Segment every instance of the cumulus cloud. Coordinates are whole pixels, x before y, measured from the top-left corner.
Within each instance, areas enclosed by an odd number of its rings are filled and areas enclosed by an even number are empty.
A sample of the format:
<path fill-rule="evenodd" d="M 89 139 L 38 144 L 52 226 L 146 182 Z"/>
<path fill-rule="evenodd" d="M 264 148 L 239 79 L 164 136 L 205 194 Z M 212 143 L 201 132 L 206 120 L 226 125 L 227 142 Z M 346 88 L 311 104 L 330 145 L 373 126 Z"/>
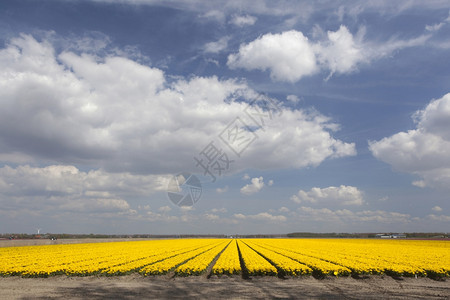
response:
<path fill-rule="evenodd" d="M 37 40 L 29 35 L 22 35 L 9 41 L 5 48 L 0 49 L 0 142 L 0 159 L 14 158 L 31 163 L 42 160 L 50 164 L 87 165 L 95 169 L 103 169 L 109 172 L 129 172 L 141 174 L 165 174 L 183 171 L 198 172 L 192 158 L 217 137 L 231 121 L 243 112 L 247 104 L 236 99 L 254 100 L 261 96 L 245 83 L 234 79 L 220 80 L 216 77 L 193 77 L 188 79 L 178 78 L 169 82 L 162 70 L 144 65 L 125 57 L 111 55 L 104 57 L 83 53 L 79 54 L 69 51 L 57 52 L 49 42 Z M 352 155 L 356 153 L 354 144 L 334 139 L 331 135 L 339 126 L 317 112 L 290 109 L 282 107 L 280 116 L 264 129 L 257 129 L 258 139 L 246 149 L 245 155 L 239 159 L 239 170 L 250 168 L 270 168 L 301 167 L 318 165 L 325 159 Z"/>
<path fill-rule="evenodd" d="M 227 64 L 231 69 L 242 68 L 249 70 L 257 69 L 262 71 L 269 70 L 271 78 L 276 81 L 284 81 L 295 82 L 304 76 L 313 74 L 318 71 L 315 54 L 313 48 L 308 40 L 308 38 L 304 36 L 302 32 L 293 30 L 277 34 L 267 34 L 247 44 L 241 45 L 238 53 L 229 55 Z"/>
<path fill-rule="evenodd" d="M 254 25 L 257 20 L 257 18 L 253 16 L 249 15 L 233 15 L 229 23 L 237 26 L 240 27 L 252 25 Z"/>
<path fill-rule="evenodd" d="M 315 46 L 318 60 L 323 66 L 330 70 L 330 76 L 335 73 L 341 73 L 339 74 L 349 73 L 356 70 L 357 66 L 361 63 L 367 60 L 366 54 L 363 51 L 362 40 L 356 41 L 353 36 L 345 26 L 341 25 L 339 29 L 335 32 L 331 31 L 327 31 L 327 41 L 320 43 Z"/>
<path fill-rule="evenodd" d="M 442 210 L 442 208 L 438 206 L 435 206 L 431 209 L 436 212 L 441 212 Z"/>
<path fill-rule="evenodd" d="M 230 187 L 226 186 L 223 188 L 216 188 L 216 192 L 220 194 L 223 193 L 227 192 L 229 188 Z"/>
<path fill-rule="evenodd" d="M 364 203 L 363 198 L 363 193 L 355 187 L 342 185 L 338 187 L 331 186 L 326 188 L 321 188 L 315 187 L 308 191 L 300 190 L 297 194 L 292 196 L 290 199 L 297 203 L 304 203 L 306 202 L 318 204 L 326 204 L 349 205 L 361 205 Z"/>
<path fill-rule="evenodd" d="M 363 34 L 358 34 L 356 40 L 345 26 L 342 25 L 336 32 L 328 31 L 325 38 L 316 42 L 312 42 L 300 32 L 293 30 L 277 34 L 267 34 L 247 44 L 241 45 L 238 53 L 229 55 L 227 64 L 231 68 L 243 68 L 249 70 L 258 69 L 263 71 L 269 70 L 272 79 L 278 81 L 296 82 L 305 76 L 311 76 L 317 72 L 322 68 L 330 71 L 330 76 L 335 73 L 347 73 L 355 71 L 358 65 L 369 60 L 368 55 L 363 49 L 364 45 L 362 40 Z"/>
<path fill-rule="evenodd" d="M 313 75 L 321 70 L 329 71 L 328 79 L 334 74 L 345 74 L 357 71 L 359 66 L 370 62 L 375 59 L 391 55 L 395 51 L 405 48 L 423 45 L 431 38 L 431 34 L 422 35 L 408 40 L 403 40 L 396 38 L 392 38 L 385 42 L 377 43 L 364 40 L 365 30 L 363 26 L 354 36 L 345 25 L 341 25 L 337 31 L 329 31 L 325 34 L 320 27 L 315 27 L 313 36 L 318 40 L 311 42 L 302 32 L 294 30 L 288 31 L 277 34 L 268 33 L 246 44 L 241 44 L 238 53 L 228 55 L 227 66 L 232 69 L 241 68 L 248 70 L 254 70 L 269 71 L 271 78 L 275 81 L 297 82 L 303 77 Z"/>
<path fill-rule="evenodd" d="M 261 177 L 257 178 L 252 178 L 251 180 L 251 184 L 248 184 L 241 188 L 240 192 L 243 194 L 250 195 L 258 192 L 265 186 L 262 175 Z"/>
<path fill-rule="evenodd" d="M 450 148 L 450 94 L 446 94 L 440 99 L 433 100 L 422 110 L 417 111 L 413 116 L 416 125 L 415 129 L 397 133 L 389 137 L 386 137 L 379 141 L 373 141 L 369 142 L 369 148 L 375 157 L 389 164 L 396 170 L 421 176 L 422 180 L 414 181 L 413 184 L 420 187 L 430 186 L 433 187 L 448 187 L 450 182 L 450 153 L 446 150 Z"/>

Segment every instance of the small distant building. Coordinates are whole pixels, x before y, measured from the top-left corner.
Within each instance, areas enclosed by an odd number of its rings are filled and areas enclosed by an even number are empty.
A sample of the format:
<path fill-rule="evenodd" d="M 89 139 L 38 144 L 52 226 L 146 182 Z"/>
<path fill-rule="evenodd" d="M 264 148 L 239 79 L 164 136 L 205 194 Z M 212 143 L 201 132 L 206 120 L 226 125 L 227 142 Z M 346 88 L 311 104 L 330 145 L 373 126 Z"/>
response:
<path fill-rule="evenodd" d="M 405 234 L 401 234 L 397 233 L 398 234 L 392 234 L 392 238 L 406 238 L 406 235 Z"/>
<path fill-rule="evenodd" d="M 397 233 L 393 234 L 389 234 L 381 233 L 380 234 L 376 234 L 376 238 L 388 239 L 395 238 L 406 238 L 406 235 L 404 234 Z"/>
<path fill-rule="evenodd" d="M 391 236 L 387 234 L 383 233 L 379 233 L 378 235 L 377 233 L 375 237 L 378 238 L 391 238 Z"/>

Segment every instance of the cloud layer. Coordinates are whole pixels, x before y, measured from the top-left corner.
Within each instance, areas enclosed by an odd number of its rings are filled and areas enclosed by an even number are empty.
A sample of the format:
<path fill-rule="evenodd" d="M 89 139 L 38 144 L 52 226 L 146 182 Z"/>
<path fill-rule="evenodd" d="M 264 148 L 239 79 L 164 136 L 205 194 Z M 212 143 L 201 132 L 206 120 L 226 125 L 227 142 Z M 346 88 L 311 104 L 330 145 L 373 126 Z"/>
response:
<path fill-rule="evenodd" d="M 55 212 L 94 213 L 135 214 L 135 210 L 131 209 L 127 199 L 129 198 L 148 197 L 152 194 L 167 189 L 168 176 L 146 175 L 133 175 L 129 173 L 109 173 L 99 170 L 84 172 L 73 166 L 65 165 L 53 165 L 41 168 L 25 165 L 14 168 L 7 166 L 0 168 L 0 202 L 3 211 L 17 212 L 31 209 L 38 213 L 44 212 L 51 213 Z"/>
<path fill-rule="evenodd" d="M 49 42 L 37 40 L 28 34 L 11 40 L 6 47 L 0 50 L 0 100 L 2 108 L 0 112 L 0 159 L 6 162 L 29 162 L 44 161 L 50 164 L 85 164 L 93 168 L 102 168 L 110 172 L 129 172 L 147 174 L 167 174 L 182 170 L 196 171 L 193 157 L 218 136 L 232 120 L 239 116 L 251 125 L 244 112 L 248 102 L 262 97 L 242 82 L 232 79 L 221 80 L 216 77 L 194 77 L 187 79 L 180 78 L 169 81 L 162 70 L 143 65 L 125 57 L 111 54 L 104 57 L 70 51 L 57 52 Z M 281 112 L 268 126 L 255 130 L 258 138 L 246 151 L 235 165 L 235 169 L 301 167 L 320 164 L 325 158 L 355 155 L 355 145 L 334 139 L 330 134 L 339 128 L 327 118 L 316 112 L 280 108 Z"/>

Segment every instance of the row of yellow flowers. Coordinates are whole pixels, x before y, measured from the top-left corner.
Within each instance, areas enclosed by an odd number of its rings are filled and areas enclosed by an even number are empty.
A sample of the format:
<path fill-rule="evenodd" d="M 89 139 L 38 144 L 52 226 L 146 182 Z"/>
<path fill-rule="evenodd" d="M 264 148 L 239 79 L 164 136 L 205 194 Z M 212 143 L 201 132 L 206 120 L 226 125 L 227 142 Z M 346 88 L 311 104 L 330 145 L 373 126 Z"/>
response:
<path fill-rule="evenodd" d="M 311 274 L 313 270 L 309 267 L 305 265 L 300 263 L 297 261 L 264 247 L 262 247 L 255 243 L 253 243 L 248 240 L 244 241 L 246 242 L 240 241 L 240 244 L 245 244 L 249 247 L 267 260 L 271 262 L 278 268 L 283 275 L 292 275 L 294 276 Z M 251 266 L 247 266 L 248 269 Z"/>
<path fill-rule="evenodd" d="M 127 257 L 119 260 L 119 264 L 113 265 L 111 267 L 104 269 L 101 273 L 109 275 L 122 275 L 131 273 L 141 269 L 146 266 L 174 257 L 178 255 L 190 252 L 197 249 L 204 249 L 208 244 L 206 246 L 201 243 L 200 244 L 196 241 L 188 241 L 185 243 L 180 244 L 173 242 L 169 244 L 164 243 L 158 247 L 153 247 L 153 245 L 146 245 L 146 248 L 142 249 L 137 248 L 133 251 L 127 250 Z M 153 254 L 149 256 L 141 256 L 152 247 Z"/>
<path fill-rule="evenodd" d="M 249 275 L 277 275 L 277 269 L 273 265 L 243 242 L 242 240 L 238 240 L 238 247 L 241 254 L 244 265 Z"/>
<path fill-rule="evenodd" d="M 222 240 L 206 240 L 208 243 L 204 246 L 191 251 L 185 252 L 178 255 L 173 256 L 169 258 L 163 259 L 165 257 L 161 257 L 163 260 L 157 262 L 146 266 L 140 269 L 139 272 L 145 276 L 152 275 L 158 275 L 165 274 L 177 266 L 178 266 L 203 253 L 205 253 L 216 248 L 225 242 Z M 201 240 L 198 242 L 204 242 L 205 240 Z M 217 254 L 220 250 L 215 253 Z M 223 249 L 225 245 L 221 248 Z"/>
<path fill-rule="evenodd" d="M 221 243 L 214 247 L 187 261 L 186 263 L 182 264 L 175 269 L 175 273 L 179 275 L 187 276 L 192 275 L 198 275 L 204 272 L 221 251 L 231 242 L 227 241 L 222 243 Z"/>
<path fill-rule="evenodd" d="M 212 269 L 212 273 L 217 275 L 228 274 L 226 275 L 241 274 L 241 268 L 238 250 L 237 245 L 237 241 L 233 240 L 227 247 L 223 253 L 220 256 L 214 265 Z"/>
<path fill-rule="evenodd" d="M 260 246 L 265 249 L 270 250 L 269 249 L 279 254 L 299 262 L 308 266 L 312 269 L 314 273 L 321 276 L 326 275 L 332 275 L 336 276 L 343 275 L 345 276 L 350 274 L 351 270 L 346 267 L 337 264 L 331 263 L 325 260 L 305 255 L 300 253 L 301 249 L 295 250 L 289 249 L 289 245 L 284 244 L 289 241 L 278 240 L 277 243 L 270 243 L 270 241 L 266 244 L 264 240 L 258 241 L 251 241 L 251 245 L 255 244 Z"/>
<path fill-rule="evenodd" d="M 450 277 L 450 241 L 377 240 L 343 239 L 243 239 L 236 240 L 222 239 L 178 239 L 176 240 L 162 240 L 104 243 L 55 245 L 0 248 L 0 276 L 45 277 L 60 274 L 83 276 L 97 274 L 109 276 L 138 272 L 144 275 L 152 275 L 165 274 L 171 271 L 183 276 L 201 274 L 211 265 L 214 259 L 221 253 L 212 268 L 212 274 L 240 274 L 243 268 L 248 275 L 266 275 L 287 274 L 294 276 L 312 274 L 344 276 L 351 274 L 385 274 L 403 276 Z"/>
<path fill-rule="evenodd" d="M 251 240 L 275 251 L 280 251 L 284 254 L 308 265 L 314 268 L 321 268 L 324 273 L 329 274 L 335 271 L 339 274 L 345 275 L 347 269 L 354 274 L 386 274 L 402 276 L 450 276 L 450 241 L 422 241 L 400 240 L 373 240 L 345 239 L 341 240 L 321 239 L 300 239 L 296 240 L 290 239 L 271 240 L 267 239 Z M 343 270 L 332 270 L 333 265 L 342 266 Z M 325 266 L 323 262 L 328 262 L 332 265 Z"/>
<path fill-rule="evenodd" d="M 19 247 L 9 248 L 0 248 L 0 274 L 4 276 L 13 275 L 18 275 L 26 277 L 43 277 L 60 274 L 84 276 L 95 274 L 115 275 L 128 273 L 139 270 L 145 266 L 150 265 L 169 258 L 199 249 L 205 251 L 205 247 L 216 244 L 223 240 L 201 239 L 191 240 L 164 240 L 129 242 L 83 244 Z"/>

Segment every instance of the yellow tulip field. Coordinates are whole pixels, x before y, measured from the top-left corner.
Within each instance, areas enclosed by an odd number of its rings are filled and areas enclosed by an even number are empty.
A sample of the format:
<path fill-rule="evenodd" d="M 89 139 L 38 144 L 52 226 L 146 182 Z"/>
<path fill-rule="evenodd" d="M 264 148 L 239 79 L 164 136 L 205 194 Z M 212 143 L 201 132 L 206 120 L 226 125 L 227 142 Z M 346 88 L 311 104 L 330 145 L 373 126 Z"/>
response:
<path fill-rule="evenodd" d="M 225 276 L 229 275 L 256 276 L 342 276 L 372 274 L 385 274 L 395 276 L 450 277 L 450 241 L 348 239 L 177 239 L 81 244 L 53 245 L 0 248 L 0 276 L 45 277 L 57 275 L 82 276 L 114 276 L 138 273 L 147 276 L 168 274 L 172 276 L 209 275 Z"/>

